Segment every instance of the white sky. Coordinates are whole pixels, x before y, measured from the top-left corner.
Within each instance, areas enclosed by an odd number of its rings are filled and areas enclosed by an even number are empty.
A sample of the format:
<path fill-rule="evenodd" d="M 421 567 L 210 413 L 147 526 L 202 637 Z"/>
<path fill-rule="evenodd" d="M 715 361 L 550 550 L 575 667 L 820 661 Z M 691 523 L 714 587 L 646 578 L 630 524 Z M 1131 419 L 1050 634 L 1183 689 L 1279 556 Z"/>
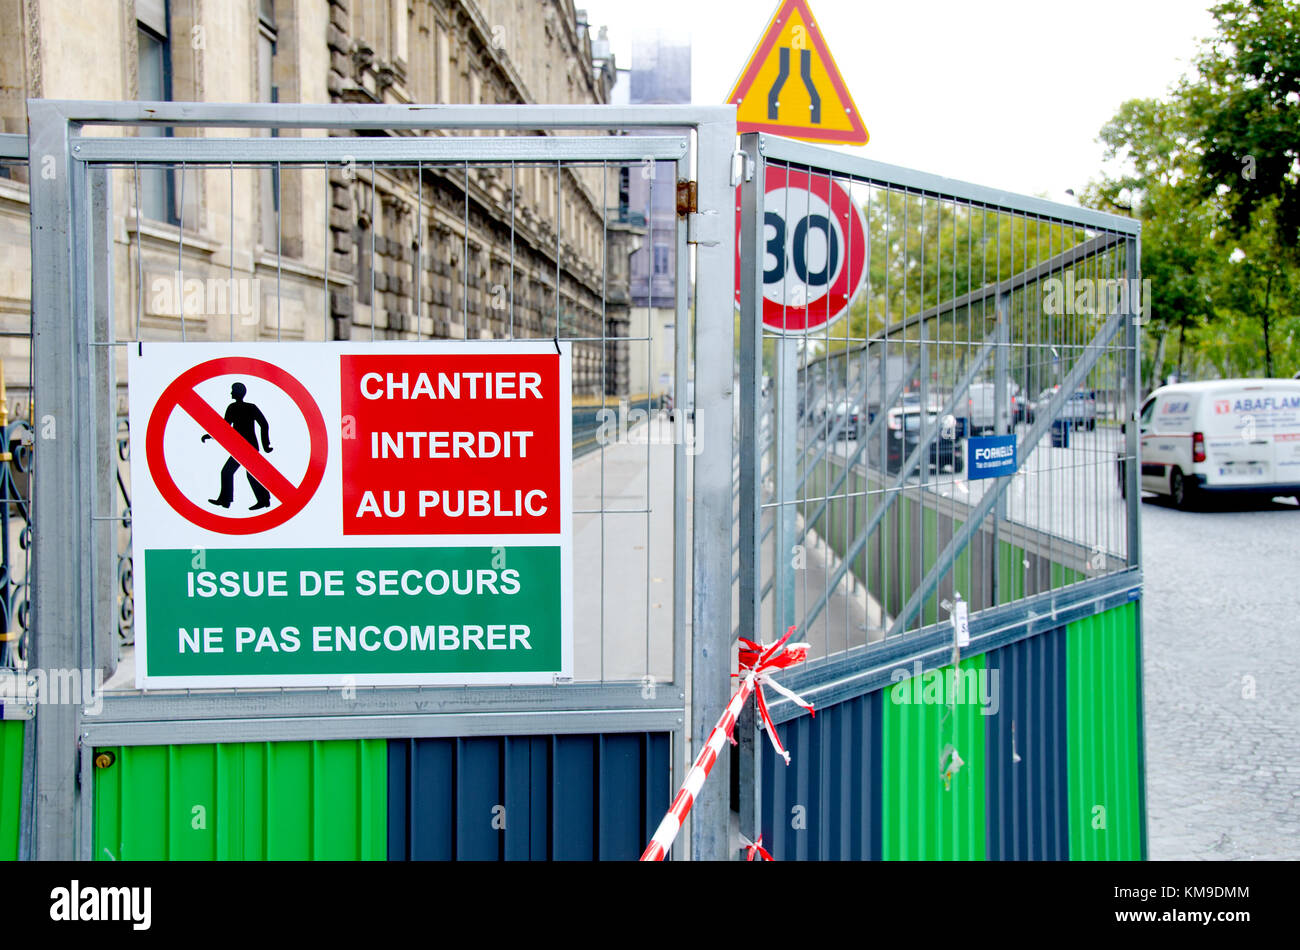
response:
<path fill-rule="evenodd" d="M 1199 39 L 1213 32 L 1208 0 L 867 0 L 810 0 L 810 5 L 870 132 L 869 144 L 852 150 L 874 159 L 983 184 L 1070 202 L 1065 189 L 1079 190 L 1102 169 L 1102 148 L 1095 137 L 1125 99 L 1159 96 L 1189 67 Z M 692 43 L 692 86 L 695 103 L 723 103 L 776 7 L 775 0 L 578 0 L 595 32 L 606 24 L 618 66 L 630 66 L 632 36 L 659 28 L 689 37 Z"/>

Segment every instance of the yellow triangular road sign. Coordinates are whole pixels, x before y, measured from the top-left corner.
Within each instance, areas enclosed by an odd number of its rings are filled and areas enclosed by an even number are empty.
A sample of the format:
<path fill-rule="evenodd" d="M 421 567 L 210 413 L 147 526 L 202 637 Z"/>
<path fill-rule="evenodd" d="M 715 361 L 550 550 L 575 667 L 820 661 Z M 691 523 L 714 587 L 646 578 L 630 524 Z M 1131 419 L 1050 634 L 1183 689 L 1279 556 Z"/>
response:
<path fill-rule="evenodd" d="M 845 144 L 866 144 L 868 133 L 806 0 L 782 0 L 726 101 L 737 106 L 737 126 L 739 132 L 762 131 L 809 141 Z"/>

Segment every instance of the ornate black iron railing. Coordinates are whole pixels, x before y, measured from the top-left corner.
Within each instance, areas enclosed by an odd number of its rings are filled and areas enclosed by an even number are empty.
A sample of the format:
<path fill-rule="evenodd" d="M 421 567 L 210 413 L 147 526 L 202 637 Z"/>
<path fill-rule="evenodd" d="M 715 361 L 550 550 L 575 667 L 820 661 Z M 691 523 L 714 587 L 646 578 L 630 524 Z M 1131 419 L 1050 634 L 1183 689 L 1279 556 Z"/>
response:
<path fill-rule="evenodd" d="M 0 668 L 25 667 L 28 647 L 29 572 L 32 537 L 30 494 L 34 441 L 33 429 L 28 419 L 18 418 L 8 421 L 8 405 L 0 402 L 0 424 L 4 442 L 0 447 Z"/>

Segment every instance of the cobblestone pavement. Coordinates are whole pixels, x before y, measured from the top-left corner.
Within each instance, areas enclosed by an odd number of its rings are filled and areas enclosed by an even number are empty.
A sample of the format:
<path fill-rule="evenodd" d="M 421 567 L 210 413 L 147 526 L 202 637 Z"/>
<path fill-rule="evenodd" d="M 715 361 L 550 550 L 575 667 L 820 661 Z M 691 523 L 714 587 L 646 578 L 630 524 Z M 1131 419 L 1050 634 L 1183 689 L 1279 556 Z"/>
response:
<path fill-rule="evenodd" d="M 1143 616 L 1149 836 L 1151 859 L 1300 859 L 1300 510 L 1280 502 L 1222 503 L 1201 512 L 1180 512 L 1148 496 L 1141 507 L 1145 593 Z"/>

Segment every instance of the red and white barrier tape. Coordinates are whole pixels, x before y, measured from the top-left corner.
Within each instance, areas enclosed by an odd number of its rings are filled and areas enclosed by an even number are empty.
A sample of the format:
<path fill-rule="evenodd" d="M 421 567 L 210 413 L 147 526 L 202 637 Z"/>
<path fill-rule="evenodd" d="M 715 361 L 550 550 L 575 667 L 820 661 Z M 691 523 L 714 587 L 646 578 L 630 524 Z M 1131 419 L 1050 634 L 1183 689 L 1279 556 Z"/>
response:
<path fill-rule="evenodd" d="M 762 835 L 760 834 L 756 842 L 751 842 L 743 835 L 741 835 L 741 844 L 746 852 L 746 861 L 772 861 L 776 860 L 772 856 L 762 845 Z"/>
<path fill-rule="evenodd" d="M 772 680 L 768 671 L 787 668 L 806 659 L 809 647 L 806 643 L 787 644 L 796 629 L 793 625 L 781 639 L 767 647 L 741 637 L 739 660 L 741 683 L 697 757 L 665 816 L 641 857 L 640 861 L 661 861 L 665 857 L 721 751 L 725 741 L 736 742 L 732 736 L 738 716 L 751 692 L 756 695 L 760 716 L 776 751 L 789 765 L 789 754 L 782 746 L 769 714 L 762 687 L 767 684 L 800 706 L 813 712 L 813 706 Z M 753 846 L 761 850 L 761 840 Z M 762 850 L 768 860 L 772 857 Z"/>

